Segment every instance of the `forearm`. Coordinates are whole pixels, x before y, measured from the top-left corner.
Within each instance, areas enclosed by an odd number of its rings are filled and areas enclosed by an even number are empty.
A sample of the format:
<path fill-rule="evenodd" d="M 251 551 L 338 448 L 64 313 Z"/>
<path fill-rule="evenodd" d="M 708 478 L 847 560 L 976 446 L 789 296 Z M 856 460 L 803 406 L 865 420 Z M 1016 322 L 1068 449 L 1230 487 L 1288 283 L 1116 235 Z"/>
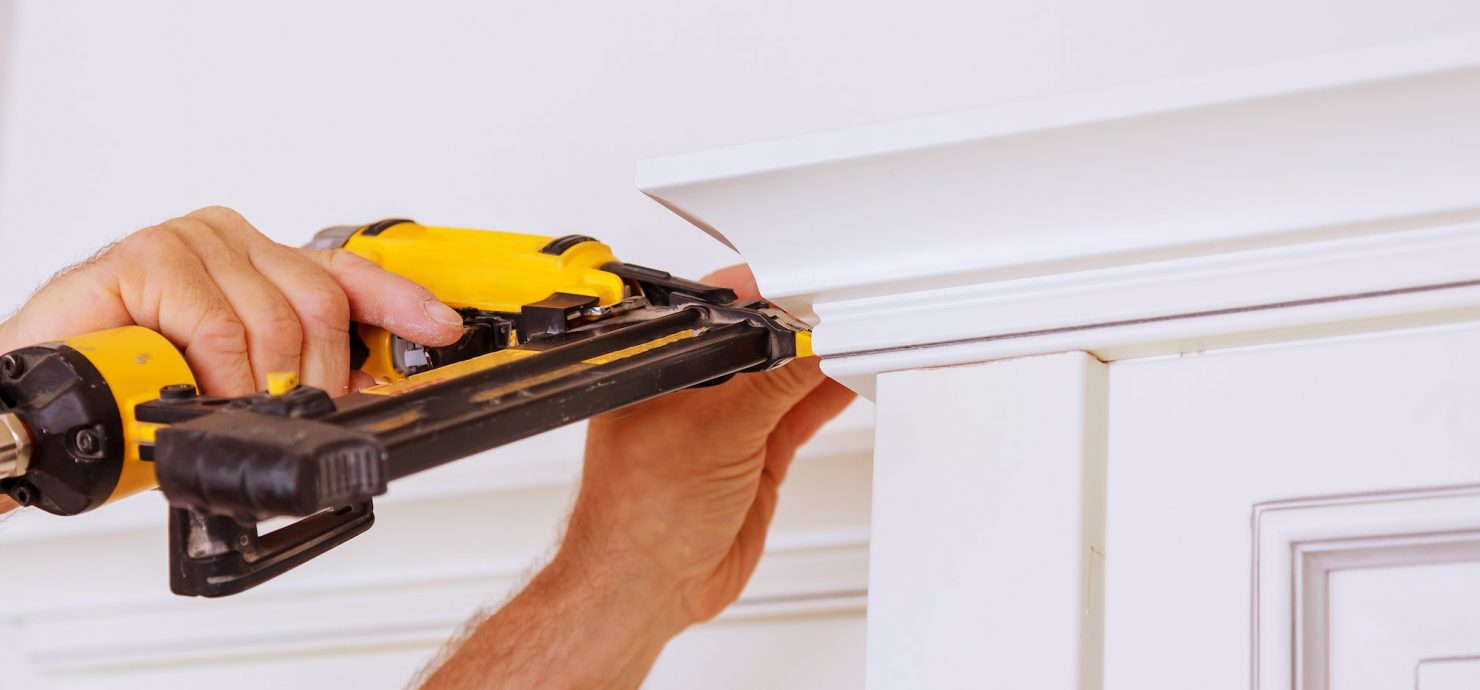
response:
<path fill-rule="evenodd" d="M 19 507 L 20 506 L 8 497 L 4 496 L 0 496 L 0 515 L 3 515 Z"/>
<path fill-rule="evenodd" d="M 631 561 L 615 558 L 584 558 L 568 547 L 514 599 L 480 625 L 422 687 L 426 690 L 484 688 L 637 688 L 666 642 L 686 625 L 678 592 Z"/>

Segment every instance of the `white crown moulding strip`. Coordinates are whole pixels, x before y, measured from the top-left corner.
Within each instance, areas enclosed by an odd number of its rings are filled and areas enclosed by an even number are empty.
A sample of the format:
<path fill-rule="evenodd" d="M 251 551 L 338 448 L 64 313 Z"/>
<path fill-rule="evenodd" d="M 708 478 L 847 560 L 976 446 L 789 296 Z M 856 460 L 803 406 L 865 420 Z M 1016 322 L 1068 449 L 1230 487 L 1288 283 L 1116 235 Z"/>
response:
<path fill-rule="evenodd" d="M 832 374 L 869 393 L 876 372 L 1081 349 L 1108 359 L 1351 331 L 1398 319 L 1405 324 L 1474 318 L 1480 293 L 1480 107 L 1480 35 L 1474 33 L 1246 69 L 645 161 L 638 166 L 638 186 L 653 198 L 737 249 L 752 264 L 763 293 L 818 325 L 814 344 Z"/>

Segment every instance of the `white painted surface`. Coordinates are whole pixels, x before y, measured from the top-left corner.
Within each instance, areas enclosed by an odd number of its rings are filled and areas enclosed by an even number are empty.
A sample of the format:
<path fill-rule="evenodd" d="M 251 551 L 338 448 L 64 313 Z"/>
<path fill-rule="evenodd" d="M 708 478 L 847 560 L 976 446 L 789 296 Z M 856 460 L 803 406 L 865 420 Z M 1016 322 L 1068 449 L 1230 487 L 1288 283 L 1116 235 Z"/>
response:
<path fill-rule="evenodd" d="M 1092 483 L 1062 472 L 1064 459 L 1106 454 L 1103 685 L 1106 690 L 1257 687 L 1262 690 L 1407 687 L 1421 678 L 1437 687 L 1457 687 L 1480 643 L 1476 575 L 1480 562 L 1479 464 L 1480 366 L 1471 354 L 1480 346 L 1480 322 L 1366 334 L 1091 365 L 1108 372 L 1107 398 L 1093 407 L 1051 362 L 1095 361 L 1077 354 L 1023 358 L 972 366 L 880 374 L 870 604 L 869 687 L 1076 687 L 1070 671 L 1085 649 L 1063 622 L 1079 593 L 1063 591 L 1083 534 L 1068 528 L 1100 505 Z M 1104 436 L 1086 432 L 1097 417 L 1109 427 Z"/>
<path fill-rule="evenodd" d="M 1410 687 L 1420 675 L 1424 660 L 1473 655 L 1480 651 L 1480 618 L 1474 614 L 1480 607 L 1480 562 L 1461 563 L 1339 572 L 1331 577 L 1331 627 L 1333 631 L 1330 680 L 1327 687 L 1360 690 Z M 1425 682 L 1455 687 L 1453 678 L 1443 682 L 1430 678 Z"/>
<path fill-rule="evenodd" d="M 1480 484 L 1480 465 L 1474 462 L 1480 430 L 1471 420 L 1480 406 L 1480 368 L 1468 354 L 1480 341 L 1480 326 L 1470 325 L 1390 335 L 1111 364 L 1109 506 L 1107 515 L 1106 688 L 1249 687 L 1251 610 L 1257 612 L 1261 643 L 1259 688 L 1288 688 L 1301 640 L 1280 634 L 1293 610 L 1288 586 L 1295 570 L 1282 543 L 1335 538 L 1347 539 L 1474 529 L 1473 510 L 1407 503 L 1311 508 L 1301 515 L 1305 527 L 1279 522 L 1292 535 L 1270 543 L 1256 567 L 1251 567 L 1251 526 L 1266 524 L 1254 511 L 1259 504 L 1296 499 L 1320 506 L 1322 497 Z M 1360 658 L 1373 658 L 1381 649 L 1347 648 Z M 1264 585 L 1256 599 L 1250 587 L 1252 571 Z M 1393 597 L 1419 597 L 1417 591 L 1394 591 Z M 1333 599 L 1333 612 L 1346 613 L 1341 599 Z"/>
<path fill-rule="evenodd" d="M 1471 580 L 1456 588 L 1455 579 L 1471 577 L 1480 561 L 1480 490 L 1470 485 L 1446 489 L 1386 492 L 1327 499 L 1284 501 L 1257 506 L 1254 512 L 1254 551 L 1255 677 L 1260 688 L 1392 687 L 1414 673 L 1426 660 L 1455 659 L 1473 650 L 1480 630 L 1469 599 L 1480 594 Z"/>
<path fill-rule="evenodd" d="M 1433 659 L 1420 664 L 1414 684 L 1418 690 L 1466 690 L 1480 686 L 1480 658 L 1464 657 L 1455 659 Z"/>
<path fill-rule="evenodd" d="M 1418 290 L 1472 279 L 1480 176 L 1476 157 L 1457 154 L 1480 146 L 1480 33 L 1460 33 L 1421 41 L 708 152 L 647 161 L 639 169 L 638 186 L 745 252 L 774 300 L 820 320 L 814 344 L 832 372 L 865 393 L 872 373 L 1078 349 L 1113 358 L 1197 349 L 1197 338 L 1289 339 L 1292 319 L 1323 335 L 1343 331 L 1382 308 L 1375 303 L 1358 311 L 1319 302 L 1358 294 Z M 1432 295 L 1398 295 L 1386 310 L 1441 321 L 1480 305 L 1480 289 Z M 1251 315 L 1247 311 L 1311 301 L 1303 310 Z M 1166 320 L 1204 314 L 1209 323 Z"/>
<path fill-rule="evenodd" d="M 1480 24 L 1471 16 L 1419 41 L 1364 43 L 1358 50 L 1162 81 L 655 160 L 638 168 L 643 190 L 745 253 L 772 297 L 818 321 L 816 344 L 828 370 L 879 401 L 870 601 L 869 687 L 1302 688 L 1454 686 L 1473 656 L 1473 511 L 1413 496 L 1448 495 L 1480 483 L 1476 347 L 1480 345 L 1480 171 L 1469 151 L 1480 150 Z M 1062 614 L 1086 597 L 1063 586 L 1084 533 L 1061 528 L 1098 512 L 1099 496 L 1081 477 L 1055 476 L 1065 457 L 1106 457 L 1103 657 L 1097 656 Z M 1092 413 L 1068 394 L 1061 372 L 1035 363 L 1063 358 L 1092 361 L 1108 361 L 1107 399 Z M 1103 664 L 1103 681 L 1081 673 L 1086 657 Z M 1307 24 L 1310 36 L 1344 28 Z M 1411 8 L 1388 5 L 1395 22 Z"/>
<path fill-rule="evenodd" d="M 1018 687 L 1077 689 L 1100 688 L 1103 565 L 1106 395 L 1106 366 L 1081 352 L 963 367 L 890 373 L 880 377 L 870 584 L 868 684 L 873 688 L 949 688 Z"/>
<path fill-rule="evenodd" d="M 1204 252 L 1212 242 L 1255 247 L 1260 239 L 1368 217 L 1390 218 L 1393 211 L 1451 212 L 1477 173 L 1473 162 L 1452 153 L 1473 146 L 1477 135 L 1464 125 L 1480 107 L 1471 85 L 1480 69 L 1480 34 L 1461 34 L 1441 39 L 998 107 L 643 162 L 638 185 L 723 234 L 774 277 L 767 285 L 779 299 L 817 294 L 864 296 L 890 283 L 908 281 L 917 288 L 953 286 L 1045 271 L 1041 265 L 1091 267 Z M 886 259 L 871 242 L 839 244 L 837 235 L 863 228 L 906 235 L 924 229 L 933 242 L 899 242 Z M 826 272 L 781 272 L 796 250 L 826 263 Z M 1387 186 L 1385 194 L 1366 196 L 1350 192 Z M 1395 119 L 1414 126 L 1386 128 Z"/>

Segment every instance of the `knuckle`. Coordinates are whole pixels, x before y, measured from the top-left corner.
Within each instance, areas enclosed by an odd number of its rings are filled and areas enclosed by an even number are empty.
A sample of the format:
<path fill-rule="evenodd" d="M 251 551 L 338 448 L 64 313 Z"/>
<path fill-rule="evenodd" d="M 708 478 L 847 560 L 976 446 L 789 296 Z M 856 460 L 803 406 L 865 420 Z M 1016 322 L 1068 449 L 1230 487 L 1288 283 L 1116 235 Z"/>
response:
<path fill-rule="evenodd" d="M 253 343 L 273 356 L 296 358 L 302 353 L 303 328 L 298 318 L 290 312 L 286 313 L 276 313 L 257 324 L 253 324 L 252 333 Z"/>
<path fill-rule="evenodd" d="M 200 219 L 187 216 L 172 219 L 162 224 L 165 229 L 173 232 L 175 239 L 180 240 L 187 237 L 196 239 L 213 238 L 214 233 L 210 225 Z"/>
<path fill-rule="evenodd" d="M 165 227 L 174 231 L 176 241 L 182 249 L 196 254 L 203 259 L 236 263 L 245 262 L 245 257 L 232 243 L 227 241 L 209 224 L 196 218 L 182 217 L 165 222 Z"/>
<path fill-rule="evenodd" d="M 142 246 L 147 247 L 169 244 L 173 244 L 175 240 L 173 231 L 163 225 L 156 225 L 141 229 L 129 235 L 117 244 L 117 249 L 122 250 L 134 249 Z"/>
<path fill-rule="evenodd" d="M 177 254 L 185 248 L 174 230 L 164 225 L 156 225 L 136 231 L 114 245 L 104 257 L 132 262 L 145 261 L 156 261 L 160 258 Z"/>
<path fill-rule="evenodd" d="M 248 258 L 235 243 L 229 241 L 211 225 L 197 218 L 181 217 L 164 223 L 166 227 L 174 230 L 179 244 L 188 251 L 195 252 L 204 260 L 240 266 L 249 263 Z"/>
<path fill-rule="evenodd" d="M 331 270 L 361 267 L 367 264 L 374 265 L 370 260 L 342 248 L 330 248 L 322 251 L 325 258 L 324 263 Z"/>
<path fill-rule="evenodd" d="M 350 308 L 348 298 L 336 285 L 321 285 L 303 291 L 295 297 L 299 311 L 305 323 L 311 327 L 347 331 L 350 318 Z"/>
<path fill-rule="evenodd" d="M 240 238 L 261 236 L 261 234 L 243 215 L 230 208 L 222 206 L 208 206 L 188 214 L 183 218 L 199 224 L 205 231 L 224 238 L 232 237 Z"/>
<path fill-rule="evenodd" d="M 349 260 L 347 257 L 352 255 L 344 249 L 338 248 L 329 248 L 331 249 L 313 250 L 319 253 L 322 258 L 324 267 L 331 272 L 336 268 L 344 265 Z"/>
<path fill-rule="evenodd" d="M 192 334 L 190 347 L 199 347 L 219 355 L 238 355 L 242 357 L 247 356 L 247 331 L 245 325 L 238 319 L 231 315 L 219 313 L 215 313 L 204 316 Z"/>
<path fill-rule="evenodd" d="M 187 218 L 195 218 L 210 223 L 219 223 L 223 225 L 244 225 L 248 224 L 244 216 L 235 210 L 225 206 L 217 205 L 211 205 L 196 210 L 186 215 Z"/>

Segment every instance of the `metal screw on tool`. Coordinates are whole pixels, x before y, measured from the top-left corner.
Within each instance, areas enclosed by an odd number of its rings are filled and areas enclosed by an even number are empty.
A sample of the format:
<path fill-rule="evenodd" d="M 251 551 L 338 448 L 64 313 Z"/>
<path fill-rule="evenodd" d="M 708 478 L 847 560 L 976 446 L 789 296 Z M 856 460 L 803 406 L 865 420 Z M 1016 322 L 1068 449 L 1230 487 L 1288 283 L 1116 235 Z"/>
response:
<path fill-rule="evenodd" d="M 197 389 L 192 384 L 173 384 L 162 387 L 159 392 L 159 397 L 161 401 L 168 402 L 184 402 L 195 398 L 197 394 Z"/>
<path fill-rule="evenodd" d="M 0 373 L 9 378 L 18 378 L 24 370 L 24 365 L 20 359 L 10 354 L 0 356 Z"/>
<path fill-rule="evenodd" d="M 91 456 L 98 454 L 101 450 L 102 444 L 102 439 L 96 430 L 89 428 L 84 428 L 75 432 L 73 439 L 73 446 L 84 455 Z"/>

